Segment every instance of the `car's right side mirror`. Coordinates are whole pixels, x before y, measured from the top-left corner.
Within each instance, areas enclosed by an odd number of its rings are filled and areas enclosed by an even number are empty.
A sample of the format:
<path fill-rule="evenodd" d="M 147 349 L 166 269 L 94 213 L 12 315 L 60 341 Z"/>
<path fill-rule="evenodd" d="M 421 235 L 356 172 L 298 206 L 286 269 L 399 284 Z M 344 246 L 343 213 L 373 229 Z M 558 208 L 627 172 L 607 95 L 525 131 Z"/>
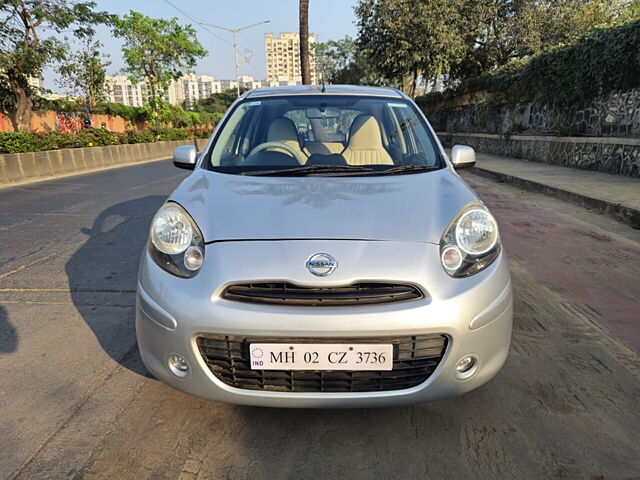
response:
<path fill-rule="evenodd" d="M 476 159 L 475 151 L 472 147 L 464 145 L 453 145 L 451 152 L 451 163 L 455 169 L 460 169 L 472 167 L 475 165 Z"/>
<path fill-rule="evenodd" d="M 173 156 L 173 162 L 176 167 L 186 169 L 193 170 L 195 167 L 197 159 L 197 151 L 194 145 L 183 145 L 175 149 Z"/>

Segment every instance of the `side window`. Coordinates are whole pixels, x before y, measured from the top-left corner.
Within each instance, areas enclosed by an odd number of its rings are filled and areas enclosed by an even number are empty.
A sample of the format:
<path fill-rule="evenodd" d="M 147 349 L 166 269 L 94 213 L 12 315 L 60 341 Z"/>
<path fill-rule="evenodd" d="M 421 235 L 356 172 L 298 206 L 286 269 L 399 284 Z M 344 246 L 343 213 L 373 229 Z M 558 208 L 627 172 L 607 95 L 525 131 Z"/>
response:
<path fill-rule="evenodd" d="M 400 129 L 400 122 L 392 108 L 386 105 L 384 111 L 384 127 L 390 148 L 403 154 L 407 153 L 406 145 Z"/>
<path fill-rule="evenodd" d="M 391 109 L 399 124 L 398 137 L 400 142 L 404 144 L 403 152 L 408 155 L 412 162 L 418 161 L 421 164 L 431 164 L 436 162 L 437 156 L 432 143 L 430 142 L 426 131 L 421 124 L 422 122 L 415 111 L 407 104 L 391 104 Z"/>
<path fill-rule="evenodd" d="M 217 140 L 214 144 L 211 153 L 212 158 L 219 159 L 212 165 L 232 165 L 237 163 L 248 146 L 244 141 L 246 139 L 247 132 L 251 125 L 251 119 L 255 117 L 256 113 L 262 110 L 259 102 L 253 102 L 239 106 L 228 120 L 221 132 Z"/>
<path fill-rule="evenodd" d="M 392 106 L 392 109 L 396 116 L 399 122 L 399 134 L 406 145 L 406 152 L 410 154 L 418 153 L 416 149 L 413 132 L 417 127 L 415 123 L 415 117 L 409 114 L 411 113 L 407 106 L 403 104 L 400 106 Z"/>

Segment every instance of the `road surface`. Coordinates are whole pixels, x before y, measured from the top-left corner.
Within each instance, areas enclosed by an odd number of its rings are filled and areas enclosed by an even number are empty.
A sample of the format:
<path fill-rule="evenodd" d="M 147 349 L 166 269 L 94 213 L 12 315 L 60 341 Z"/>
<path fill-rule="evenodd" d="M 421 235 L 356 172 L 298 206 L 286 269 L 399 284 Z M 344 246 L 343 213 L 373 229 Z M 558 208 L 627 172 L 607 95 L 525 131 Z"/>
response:
<path fill-rule="evenodd" d="M 640 232 L 582 208 L 463 173 L 497 216 L 513 273 L 515 322 L 511 353 L 503 370 L 488 384 L 459 398 L 401 408 L 346 410 L 286 410 L 244 407 L 215 403 L 182 394 L 149 377 L 140 361 L 134 334 L 134 295 L 137 265 L 151 216 L 185 174 L 164 161 L 14 187 L 0 189 L 0 419 L 0 478 L 172 479 L 440 478 L 595 479 L 604 474 L 609 480 L 640 478 L 640 308 Z"/>

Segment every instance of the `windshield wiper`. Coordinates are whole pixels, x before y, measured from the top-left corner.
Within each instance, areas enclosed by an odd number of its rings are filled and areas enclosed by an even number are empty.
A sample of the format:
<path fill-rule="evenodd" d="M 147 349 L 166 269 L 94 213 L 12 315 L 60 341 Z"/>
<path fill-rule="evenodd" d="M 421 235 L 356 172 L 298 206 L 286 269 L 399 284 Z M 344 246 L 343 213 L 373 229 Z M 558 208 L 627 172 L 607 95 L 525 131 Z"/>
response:
<path fill-rule="evenodd" d="M 382 170 L 378 170 L 370 172 L 362 173 L 357 173 L 357 175 L 390 175 L 407 173 L 414 172 L 420 172 L 440 169 L 440 167 L 436 165 L 402 165 Z"/>
<path fill-rule="evenodd" d="M 305 166 L 291 168 L 264 170 L 258 170 L 242 172 L 242 175 L 253 176 L 303 176 L 316 173 L 354 173 L 359 174 L 373 172 L 373 169 L 368 167 L 343 165 L 311 165 Z"/>

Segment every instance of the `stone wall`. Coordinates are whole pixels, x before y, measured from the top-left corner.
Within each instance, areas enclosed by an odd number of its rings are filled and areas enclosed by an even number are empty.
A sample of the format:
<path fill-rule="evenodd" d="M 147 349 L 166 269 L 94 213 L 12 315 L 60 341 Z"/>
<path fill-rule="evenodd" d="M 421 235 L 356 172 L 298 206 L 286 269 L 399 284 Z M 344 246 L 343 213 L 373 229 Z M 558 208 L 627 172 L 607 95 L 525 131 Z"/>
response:
<path fill-rule="evenodd" d="M 570 136 L 640 138 L 640 88 L 625 92 L 615 92 L 604 98 L 568 109 L 533 102 L 513 105 L 494 106 L 483 104 L 469 105 L 453 110 L 448 110 L 435 113 L 425 112 L 436 131 L 455 133 L 467 132 L 480 133 L 505 134 L 511 135 L 517 133 Z"/>
<path fill-rule="evenodd" d="M 451 133 L 443 132 L 437 134 L 444 146 L 449 147 L 455 144 L 469 145 L 479 152 L 488 153 L 564 166 L 591 170 L 640 178 L 640 139 L 623 138 L 583 137 L 562 137 L 519 135 L 508 136 L 493 134 L 463 133 Z"/>

